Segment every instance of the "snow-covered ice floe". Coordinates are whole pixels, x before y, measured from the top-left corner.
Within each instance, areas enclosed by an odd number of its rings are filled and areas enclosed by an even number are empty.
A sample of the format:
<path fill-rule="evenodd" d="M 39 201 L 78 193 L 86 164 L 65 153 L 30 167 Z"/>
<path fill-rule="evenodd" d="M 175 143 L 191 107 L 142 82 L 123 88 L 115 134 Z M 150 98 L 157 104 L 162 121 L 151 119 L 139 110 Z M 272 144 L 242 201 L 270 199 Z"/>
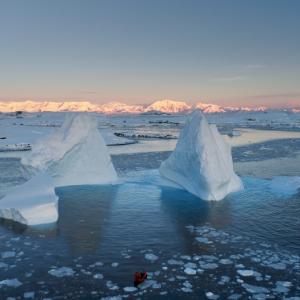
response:
<path fill-rule="evenodd" d="M 58 218 L 57 203 L 58 198 L 54 191 L 53 179 L 45 173 L 39 173 L 39 175 L 33 177 L 32 179 L 21 185 L 16 187 L 12 192 L 0 200 L 0 217 L 18 222 L 25 225 L 31 225 L 46 224 L 56 222 Z"/>
<path fill-rule="evenodd" d="M 113 165 L 105 143 L 97 128 L 97 120 L 86 114 L 67 116 L 67 117 L 61 128 L 59 128 L 48 137 L 41 140 L 33 147 L 32 155 L 21 160 L 23 164 L 33 167 L 36 171 L 36 175 L 30 180 L 24 184 L 16 187 L 12 192 L 0 200 L 0 217 L 28 225 L 46 224 L 56 222 L 58 218 L 57 205 L 57 197 L 55 193 L 55 187 L 72 185 L 93 184 L 107 184 L 117 181 L 117 175 Z"/>
<path fill-rule="evenodd" d="M 195 111 L 188 119 L 181 133 L 175 149 L 168 159 L 162 163 L 159 170 L 162 176 L 178 184 L 183 187 L 188 191 L 204 200 L 222 200 L 227 194 L 243 189 L 243 185 L 241 180 L 235 173 L 233 169 L 233 164 L 230 145 L 225 142 L 219 132 L 215 125 L 209 125 L 204 115 L 199 111 Z"/>

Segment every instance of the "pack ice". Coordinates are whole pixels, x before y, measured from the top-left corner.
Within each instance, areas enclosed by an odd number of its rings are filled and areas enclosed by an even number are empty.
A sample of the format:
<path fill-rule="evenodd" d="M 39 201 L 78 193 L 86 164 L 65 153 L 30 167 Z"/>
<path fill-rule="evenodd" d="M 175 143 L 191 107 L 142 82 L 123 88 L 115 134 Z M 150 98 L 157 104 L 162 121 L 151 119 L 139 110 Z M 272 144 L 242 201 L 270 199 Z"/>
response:
<path fill-rule="evenodd" d="M 159 171 L 162 176 L 176 183 L 184 188 L 191 193 L 204 200 L 221 200 L 228 194 L 243 189 L 243 185 L 240 179 L 235 173 L 233 169 L 233 164 L 230 145 L 228 145 L 218 131 L 216 125 L 209 125 L 204 115 L 200 111 L 196 111 L 191 114 L 182 130 L 175 149 L 168 159 L 161 164 Z"/>
<path fill-rule="evenodd" d="M 36 174 L 29 181 L 22 185 L 18 186 L 9 194 L 0 200 L 0 217 L 13 220 L 20 223 L 28 225 L 34 225 L 51 223 L 56 222 L 58 218 L 57 205 L 57 197 L 55 194 L 55 187 L 60 186 L 90 184 L 104 184 L 111 183 L 117 180 L 117 175 L 113 165 L 105 143 L 97 127 L 97 120 L 91 116 L 86 114 L 75 115 L 67 116 L 61 128 L 59 128 L 52 134 L 48 137 L 39 141 L 33 147 L 32 154 L 28 157 L 21 160 L 23 164 L 31 166 L 36 170 Z"/>

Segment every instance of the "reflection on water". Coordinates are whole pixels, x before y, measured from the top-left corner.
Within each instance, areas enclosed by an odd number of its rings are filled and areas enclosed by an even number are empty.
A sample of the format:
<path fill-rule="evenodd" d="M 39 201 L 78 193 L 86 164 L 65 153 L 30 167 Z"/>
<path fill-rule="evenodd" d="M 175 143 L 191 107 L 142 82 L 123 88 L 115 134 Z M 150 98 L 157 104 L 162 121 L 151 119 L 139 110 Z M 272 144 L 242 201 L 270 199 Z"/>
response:
<path fill-rule="evenodd" d="M 195 299 L 195 295 L 203 295 L 203 289 L 222 292 L 227 299 L 229 290 L 218 285 L 218 274 L 226 274 L 234 279 L 235 273 L 234 265 L 219 265 L 217 271 L 209 270 L 210 277 L 205 273 L 199 277 L 188 277 L 189 281 L 194 279 L 193 288 L 199 288 L 198 293 L 187 295 L 180 294 L 181 283 L 179 278 L 170 283 L 166 278 L 172 277 L 175 271 L 178 276 L 186 275 L 182 266 L 166 266 L 169 259 L 182 260 L 181 255 L 214 255 L 214 263 L 218 263 L 218 258 L 242 257 L 246 249 L 258 260 L 262 250 L 252 251 L 249 247 L 248 240 L 258 245 L 262 242 L 270 245 L 279 244 L 280 254 L 288 250 L 293 254 L 300 254 L 300 236 L 299 232 L 300 198 L 299 194 L 289 198 L 276 197 L 266 186 L 265 182 L 253 179 L 245 179 L 246 190 L 229 196 L 221 202 L 209 202 L 203 201 L 184 191 L 145 183 L 127 183 L 110 186 L 86 186 L 61 188 L 57 190 L 59 197 L 59 220 L 55 228 L 34 227 L 18 229 L 9 224 L 0 227 L 0 254 L 9 251 L 14 251 L 16 256 L 5 261 L 13 266 L 0 273 L 0 281 L 16 277 L 24 284 L 13 292 L 9 289 L 1 289 L 5 297 L 20 295 L 29 290 L 36 290 L 40 297 L 45 291 L 54 298 L 68 295 L 74 299 L 90 299 L 90 291 L 97 291 L 96 296 L 117 295 L 123 290 L 110 290 L 107 286 L 108 279 L 122 287 L 131 286 L 133 273 L 138 270 L 157 271 L 156 279 L 165 284 L 163 288 L 169 292 L 171 299 Z M 210 228 L 226 232 L 225 243 L 202 244 L 196 243 L 194 237 L 187 228 L 188 225 L 199 226 L 205 231 L 208 223 Z M 70 266 L 77 275 L 63 280 L 49 275 L 48 271 L 54 267 Z M 153 290 L 154 296 L 149 293 L 145 299 L 160 299 L 159 290 Z M 145 253 L 154 253 L 158 260 L 154 262 L 145 259 Z M 282 281 L 282 272 L 269 270 L 267 272 Z M 273 246 L 268 246 L 266 254 L 271 259 L 279 256 L 272 253 Z M 251 269 L 254 263 L 245 259 L 241 262 Z M 104 280 L 96 279 L 92 276 L 99 273 L 104 275 Z M 287 254 L 288 264 L 293 264 L 294 256 Z M 287 274 L 283 280 L 295 281 L 294 273 L 290 279 Z M 210 264 L 209 258 L 203 258 L 202 265 Z M 234 237 L 249 237 L 242 243 Z M 263 272 L 262 266 L 255 266 L 256 270 Z M 168 267 L 162 274 L 162 267 Z M 44 282 L 41 287 L 37 282 Z M 113 262 L 118 267 L 112 267 Z"/>
<path fill-rule="evenodd" d="M 66 187 L 57 189 L 57 193 L 60 199 L 59 202 L 59 217 L 58 228 L 59 234 L 66 242 L 72 254 L 92 254 L 97 252 L 101 246 L 102 232 L 109 217 L 111 208 L 115 197 L 117 186 L 75 186 L 73 187 Z"/>

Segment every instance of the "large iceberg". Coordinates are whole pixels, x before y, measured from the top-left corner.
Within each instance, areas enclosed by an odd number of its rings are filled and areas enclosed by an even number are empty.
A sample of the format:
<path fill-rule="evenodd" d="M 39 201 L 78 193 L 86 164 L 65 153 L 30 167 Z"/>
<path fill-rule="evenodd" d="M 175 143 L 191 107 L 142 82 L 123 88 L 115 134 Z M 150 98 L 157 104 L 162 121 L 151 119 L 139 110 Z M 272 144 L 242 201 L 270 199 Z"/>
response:
<path fill-rule="evenodd" d="M 31 167 L 35 170 L 35 175 L 29 181 L 22 185 L 18 186 L 9 194 L 0 200 L 0 218 L 10 219 L 17 222 L 28 225 L 34 225 L 52 223 L 58 220 L 57 201 L 58 199 L 55 193 L 55 187 L 72 185 L 93 184 L 105 184 L 117 181 L 117 174 L 113 165 L 105 143 L 97 127 L 97 120 L 88 114 L 79 114 L 75 115 L 67 116 L 61 128 L 57 129 L 53 134 L 39 141 L 33 147 L 31 155 L 22 159 L 22 163 Z"/>
<path fill-rule="evenodd" d="M 0 200 L 0 218 L 3 218 L 11 220 L 27 225 L 31 225 L 46 224 L 56 222 L 58 218 L 57 203 L 58 198 L 55 193 L 54 188 L 52 177 L 43 172 L 42 172 L 25 183 L 17 187 L 9 194 Z"/>
<path fill-rule="evenodd" d="M 204 200 L 221 200 L 228 194 L 243 189 L 243 185 L 240 179 L 235 173 L 233 169 L 233 164 L 230 145 L 226 143 L 215 125 L 209 125 L 204 115 L 199 111 L 195 111 L 188 119 L 181 133 L 175 149 L 168 159 L 161 164 L 159 171 L 162 176 L 176 183 L 184 188 L 188 191 Z"/>
<path fill-rule="evenodd" d="M 117 180 L 117 174 L 112 163 L 111 159 L 104 140 L 98 130 L 97 126 L 98 124 L 96 118 L 87 114 L 86 113 L 67 115 L 62 127 L 58 128 L 54 133 L 39 142 L 33 146 L 32 154 L 28 157 L 22 159 L 22 164 L 29 165 L 38 170 L 46 170 L 54 178 L 55 186 L 79 185 L 84 184 L 103 184 L 113 182 Z"/>

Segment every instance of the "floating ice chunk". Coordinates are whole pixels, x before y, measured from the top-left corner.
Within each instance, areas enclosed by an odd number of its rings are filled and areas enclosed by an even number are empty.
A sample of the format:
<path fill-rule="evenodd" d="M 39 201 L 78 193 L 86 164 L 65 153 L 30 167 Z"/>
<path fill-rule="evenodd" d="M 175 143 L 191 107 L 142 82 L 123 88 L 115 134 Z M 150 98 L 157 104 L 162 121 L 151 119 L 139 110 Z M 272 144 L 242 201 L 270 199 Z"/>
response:
<path fill-rule="evenodd" d="M 47 272 L 51 275 L 57 277 L 69 277 L 74 275 L 75 273 L 75 272 L 72 268 L 66 267 L 63 267 L 59 268 L 51 269 L 51 270 Z"/>
<path fill-rule="evenodd" d="M 214 269 L 218 268 L 218 265 L 215 263 L 203 263 L 199 266 L 201 266 L 201 268 L 206 269 Z"/>
<path fill-rule="evenodd" d="M 184 272 L 189 275 L 196 275 L 197 273 L 197 271 L 195 269 L 187 267 L 187 268 L 184 269 Z"/>
<path fill-rule="evenodd" d="M 180 258 L 186 260 L 191 260 L 191 256 L 189 255 L 181 255 Z"/>
<path fill-rule="evenodd" d="M 237 270 L 237 273 L 242 276 L 245 277 L 249 277 L 254 276 L 255 272 L 252 270 L 246 270 L 242 269 L 244 270 Z"/>
<path fill-rule="evenodd" d="M 214 300 L 219 298 L 220 297 L 212 292 L 207 292 L 206 295 L 207 298 L 210 299 Z"/>
<path fill-rule="evenodd" d="M 274 292 L 281 293 L 287 293 L 289 292 L 291 287 L 292 287 L 292 283 L 287 281 L 277 281 L 276 284 L 276 288 L 272 289 Z"/>
<path fill-rule="evenodd" d="M 183 261 L 172 259 L 171 259 L 166 262 L 170 265 L 182 265 L 185 263 Z"/>
<path fill-rule="evenodd" d="M 241 298 L 242 296 L 243 295 L 239 294 L 234 293 L 236 294 L 232 294 L 226 299 L 231 300 L 237 300 Z"/>
<path fill-rule="evenodd" d="M 300 188 L 300 176 L 276 176 L 271 180 L 270 184 L 270 188 L 274 193 L 285 196 L 290 196 L 298 192 Z"/>
<path fill-rule="evenodd" d="M 193 268 L 193 269 L 197 268 L 197 264 L 192 262 L 189 262 L 183 265 L 185 266 L 183 267 L 188 268 Z"/>
<path fill-rule="evenodd" d="M 117 262 L 115 262 L 110 265 L 113 267 L 118 267 L 119 265 L 119 263 Z"/>
<path fill-rule="evenodd" d="M 152 288 L 155 289 L 160 289 L 162 285 L 160 283 L 156 283 L 152 285 Z"/>
<path fill-rule="evenodd" d="M 16 256 L 16 252 L 14 251 L 6 251 L 1 253 L 1 257 L 2 259 L 15 257 Z"/>
<path fill-rule="evenodd" d="M 86 114 L 67 115 L 63 125 L 52 134 L 36 143 L 33 147 L 31 156 L 22 159 L 22 163 L 33 167 L 39 170 L 47 170 L 55 179 L 55 185 L 60 186 L 89 184 L 97 184 L 110 183 L 117 180 L 117 175 L 112 163 L 107 147 L 97 127 L 98 125 L 97 120 L 90 115 Z"/>
<path fill-rule="evenodd" d="M 286 268 L 286 264 L 282 263 L 283 262 L 280 262 L 276 263 L 272 263 L 267 265 L 267 266 L 276 270 L 285 270 Z"/>
<path fill-rule="evenodd" d="M 103 274 L 99 273 L 96 274 L 92 277 L 95 279 L 103 279 L 104 278 Z"/>
<path fill-rule="evenodd" d="M 35 295 L 35 292 L 25 292 L 24 294 L 24 298 L 27 299 L 34 299 Z"/>
<path fill-rule="evenodd" d="M 149 260 L 153 262 L 157 260 L 158 259 L 158 255 L 157 257 L 156 255 L 151 253 L 147 253 L 146 255 L 145 253 L 145 259 Z"/>
<path fill-rule="evenodd" d="M 1 262 L 0 263 L 0 269 L 3 268 L 8 268 L 9 265 L 5 263 Z"/>
<path fill-rule="evenodd" d="M 57 203 L 58 198 L 55 193 L 53 180 L 48 174 L 41 172 L 25 183 L 17 187 L 9 194 L 0 200 L 0 217 L 3 218 L 8 219 L 27 225 L 32 225 L 47 224 L 56 222 L 58 218 Z"/>
<path fill-rule="evenodd" d="M 16 278 L 14 279 L 8 279 L 0 281 L 0 287 L 3 286 L 14 287 L 18 287 L 22 285 L 22 283 Z"/>
<path fill-rule="evenodd" d="M 181 290 L 186 293 L 191 293 L 194 291 L 190 288 L 186 287 L 182 287 Z"/>
<path fill-rule="evenodd" d="M 215 125 L 209 125 L 206 120 L 205 116 L 199 111 L 195 111 L 188 119 L 185 126 L 181 132 L 176 148 L 167 160 L 162 163 L 159 170 L 162 176 L 178 184 L 191 193 L 205 200 L 221 200 L 228 194 L 242 189 L 243 185 L 241 181 L 234 171 L 231 153 L 231 148 L 225 141 L 219 133 Z"/>
<path fill-rule="evenodd" d="M 138 290 L 136 287 L 130 286 L 128 287 L 124 287 L 124 291 L 127 292 L 134 292 Z"/>
<path fill-rule="evenodd" d="M 111 290 L 117 290 L 120 288 L 118 286 L 111 281 L 110 280 L 106 282 L 107 289 L 108 288 Z"/>
<path fill-rule="evenodd" d="M 143 290 L 153 286 L 153 285 L 157 284 L 157 281 L 153 280 L 146 280 L 138 286 L 140 290 L 141 289 Z"/>
<path fill-rule="evenodd" d="M 212 240 L 211 242 L 208 238 L 204 237 L 198 237 L 194 238 L 200 243 L 207 244 L 212 244 Z"/>
<path fill-rule="evenodd" d="M 118 295 L 116 296 L 114 296 L 102 297 L 101 300 L 121 300 L 124 298 L 122 296 Z"/>
<path fill-rule="evenodd" d="M 224 265 L 228 265 L 234 263 L 229 259 L 221 259 L 220 258 L 219 263 Z"/>
<path fill-rule="evenodd" d="M 242 286 L 243 287 L 250 293 L 255 294 L 264 294 L 269 293 L 269 289 L 268 289 L 264 287 L 252 285 L 251 284 L 243 283 Z"/>

